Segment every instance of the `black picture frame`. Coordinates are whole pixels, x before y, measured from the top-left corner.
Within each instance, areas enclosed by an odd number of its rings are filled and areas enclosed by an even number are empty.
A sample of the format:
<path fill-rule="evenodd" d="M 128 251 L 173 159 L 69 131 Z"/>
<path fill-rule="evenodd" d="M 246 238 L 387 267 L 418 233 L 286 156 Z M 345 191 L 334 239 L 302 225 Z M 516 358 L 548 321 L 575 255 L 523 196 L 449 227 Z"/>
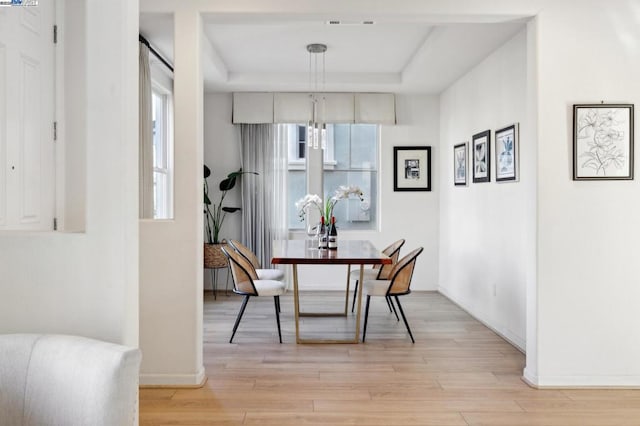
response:
<path fill-rule="evenodd" d="M 467 142 L 455 145 L 453 151 L 454 162 L 453 167 L 454 182 L 454 186 L 467 186 L 468 162 L 468 157 Z"/>
<path fill-rule="evenodd" d="M 396 146 L 394 149 L 394 191 L 431 191 L 431 146 Z"/>
<path fill-rule="evenodd" d="M 496 182 L 516 182 L 519 178 L 519 124 L 515 123 L 494 131 L 495 149 L 495 174 Z"/>
<path fill-rule="evenodd" d="M 573 180 L 634 180 L 634 104 L 606 104 L 573 104 Z"/>
<path fill-rule="evenodd" d="M 485 130 L 472 136 L 471 152 L 473 168 L 473 183 L 482 183 L 491 181 L 491 130 Z"/>

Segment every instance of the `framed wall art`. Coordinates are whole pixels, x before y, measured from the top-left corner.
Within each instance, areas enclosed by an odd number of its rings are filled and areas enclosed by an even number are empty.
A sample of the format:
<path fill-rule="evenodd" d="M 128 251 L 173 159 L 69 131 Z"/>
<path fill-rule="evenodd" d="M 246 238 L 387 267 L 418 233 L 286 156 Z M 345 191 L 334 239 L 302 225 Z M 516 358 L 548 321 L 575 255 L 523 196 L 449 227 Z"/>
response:
<path fill-rule="evenodd" d="M 518 181 L 519 164 L 518 127 L 518 123 L 516 123 L 495 131 L 494 135 L 495 143 L 495 167 L 496 181 L 501 182 Z"/>
<path fill-rule="evenodd" d="M 491 130 L 487 130 L 476 134 L 472 138 L 472 146 L 471 146 L 473 162 L 473 182 L 475 183 L 490 182 L 490 167 L 491 163 L 490 150 L 491 142 L 490 144 Z"/>
<path fill-rule="evenodd" d="M 394 148 L 394 191 L 431 191 L 431 146 L 400 146 Z"/>
<path fill-rule="evenodd" d="M 454 146 L 454 185 L 459 186 L 467 186 L 467 143 L 466 142 Z"/>
<path fill-rule="evenodd" d="M 573 109 L 573 180 L 633 180 L 634 146 L 633 130 L 634 110 L 634 104 L 574 104 Z"/>

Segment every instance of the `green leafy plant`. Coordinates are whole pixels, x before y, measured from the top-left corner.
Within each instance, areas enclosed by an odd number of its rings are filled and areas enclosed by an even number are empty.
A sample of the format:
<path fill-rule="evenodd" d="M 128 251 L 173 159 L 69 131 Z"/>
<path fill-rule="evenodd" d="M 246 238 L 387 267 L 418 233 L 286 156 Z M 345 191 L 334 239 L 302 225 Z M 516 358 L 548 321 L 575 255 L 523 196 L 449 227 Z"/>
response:
<path fill-rule="evenodd" d="M 211 170 L 204 164 L 204 201 L 205 227 L 207 240 L 205 241 L 209 244 L 220 244 L 219 236 L 227 213 L 233 213 L 241 210 L 241 207 L 227 207 L 222 205 L 228 192 L 234 188 L 239 178 L 244 174 L 258 174 L 254 172 L 244 172 L 241 168 L 236 171 L 229 174 L 219 184 L 219 189 L 221 193 L 219 201 L 216 203 L 212 202 L 209 193 L 209 187 L 207 179 L 211 174 Z"/>

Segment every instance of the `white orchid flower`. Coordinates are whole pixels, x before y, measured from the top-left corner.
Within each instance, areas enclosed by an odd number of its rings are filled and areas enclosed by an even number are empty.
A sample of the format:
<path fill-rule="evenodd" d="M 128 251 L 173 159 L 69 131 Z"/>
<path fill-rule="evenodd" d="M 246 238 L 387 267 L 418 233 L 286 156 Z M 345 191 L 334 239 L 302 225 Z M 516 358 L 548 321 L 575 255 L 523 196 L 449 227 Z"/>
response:
<path fill-rule="evenodd" d="M 357 195 L 362 201 L 363 197 L 363 192 L 358 186 L 354 185 L 347 186 L 343 185 L 338 188 L 335 193 L 334 198 L 338 199 L 344 199 L 349 197 L 349 195 Z"/>
<path fill-rule="evenodd" d="M 349 196 L 354 195 L 358 197 L 362 203 L 361 208 L 366 211 L 370 206 L 369 202 L 365 201 L 362 190 L 357 185 L 341 185 L 335 192 L 333 196 L 327 199 L 325 204 L 323 205 L 322 199 L 316 194 L 308 194 L 296 202 L 295 206 L 301 221 L 305 218 L 307 207 L 312 206 L 316 207 L 319 211 L 320 215 L 328 221 L 333 214 L 333 210 L 336 203 L 342 199 L 350 198 Z"/>
<path fill-rule="evenodd" d="M 302 199 L 298 200 L 295 204 L 295 206 L 301 221 L 303 220 L 306 213 L 307 206 L 315 206 L 319 211 L 321 216 L 323 212 L 322 203 L 322 199 L 316 194 L 306 194 Z"/>

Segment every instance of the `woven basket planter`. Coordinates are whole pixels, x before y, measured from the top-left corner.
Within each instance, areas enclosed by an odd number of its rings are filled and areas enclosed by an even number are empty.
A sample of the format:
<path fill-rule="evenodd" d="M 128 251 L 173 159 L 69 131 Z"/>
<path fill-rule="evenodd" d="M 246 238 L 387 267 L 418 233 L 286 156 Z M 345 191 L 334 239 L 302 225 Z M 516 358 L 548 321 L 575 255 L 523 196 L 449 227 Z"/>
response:
<path fill-rule="evenodd" d="M 222 246 L 228 247 L 223 243 L 221 244 L 204 244 L 204 268 L 224 268 L 228 266 L 228 261 L 221 249 Z"/>

